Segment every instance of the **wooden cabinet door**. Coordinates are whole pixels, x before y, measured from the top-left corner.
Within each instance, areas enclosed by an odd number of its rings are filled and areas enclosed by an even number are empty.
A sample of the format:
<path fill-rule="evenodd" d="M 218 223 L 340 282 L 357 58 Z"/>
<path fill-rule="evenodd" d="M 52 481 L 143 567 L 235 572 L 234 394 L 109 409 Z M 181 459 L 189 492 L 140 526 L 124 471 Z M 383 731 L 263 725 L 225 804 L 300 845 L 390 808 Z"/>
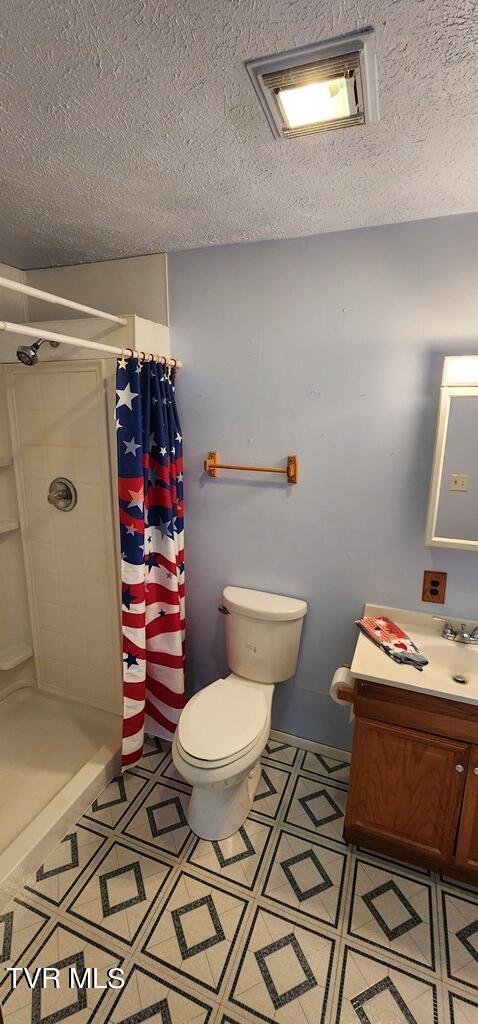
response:
<path fill-rule="evenodd" d="M 478 872 L 478 746 L 470 748 L 470 752 L 461 817 L 460 821 L 457 846 L 455 858 L 455 865 L 473 870 Z"/>
<path fill-rule="evenodd" d="M 467 769 L 469 745 L 404 728 L 360 718 L 355 723 L 350 789 L 345 826 L 347 840 L 364 845 L 370 845 L 406 860 L 407 854 L 421 862 L 444 865 L 452 861 Z"/>

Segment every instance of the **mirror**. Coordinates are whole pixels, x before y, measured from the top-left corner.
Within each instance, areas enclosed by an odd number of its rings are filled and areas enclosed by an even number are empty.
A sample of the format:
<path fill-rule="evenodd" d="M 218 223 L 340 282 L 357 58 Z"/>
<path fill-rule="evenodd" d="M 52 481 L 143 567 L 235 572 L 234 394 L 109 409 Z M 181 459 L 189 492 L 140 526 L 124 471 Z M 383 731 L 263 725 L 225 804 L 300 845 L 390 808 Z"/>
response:
<path fill-rule="evenodd" d="M 478 356 L 472 357 L 447 357 L 445 361 L 441 391 L 426 530 L 426 545 L 478 550 Z"/>

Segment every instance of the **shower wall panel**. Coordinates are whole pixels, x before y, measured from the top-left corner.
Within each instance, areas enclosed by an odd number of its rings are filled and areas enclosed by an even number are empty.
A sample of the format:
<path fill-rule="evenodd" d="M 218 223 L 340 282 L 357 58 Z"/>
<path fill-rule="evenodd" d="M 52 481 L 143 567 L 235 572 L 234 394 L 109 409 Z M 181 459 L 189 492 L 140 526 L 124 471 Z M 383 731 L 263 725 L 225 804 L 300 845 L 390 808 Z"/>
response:
<path fill-rule="evenodd" d="M 0 533 L 0 583 L 2 594 L 0 604 L 0 653 L 19 645 L 31 645 L 31 627 L 20 530 Z M 0 521 L 18 520 L 18 510 L 15 479 L 13 465 L 2 465 L 0 469 Z M 0 670 L 0 700 L 19 687 L 35 685 L 35 665 L 32 657 L 12 668 Z M 1 289 L 0 294 L 0 318 L 22 323 L 26 320 L 25 296 L 19 293 Z M 11 455 L 11 441 L 6 398 L 5 377 L 0 365 L 0 459 L 9 459 Z M 20 283 L 24 280 L 23 272 L 2 263 L 0 267 L 0 275 Z"/>
<path fill-rule="evenodd" d="M 121 713 L 121 665 L 118 590 L 115 547 L 117 524 L 112 498 L 106 380 L 111 374 L 109 360 L 63 365 L 11 366 L 6 371 L 20 515 L 29 588 L 34 645 L 39 688 L 101 709 Z M 77 489 L 78 501 L 73 511 L 61 512 L 46 501 L 50 482 L 58 476 L 70 479 Z"/>
<path fill-rule="evenodd" d="M 19 687 L 35 685 L 35 665 L 32 657 L 11 668 L 2 667 L 2 656 L 13 647 L 31 645 L 31 627 L 23 555 L 21 534 L 19 528 L 3 532 L 2 528 L 5 524 L 18 522 L 18 509 L 15 479 L 13 465 L 8 463 L 12 453 L 5 387 L 5 375 L 0 365 L 0 585 L 1 589 L 0 610 L 0 700 Z"/>

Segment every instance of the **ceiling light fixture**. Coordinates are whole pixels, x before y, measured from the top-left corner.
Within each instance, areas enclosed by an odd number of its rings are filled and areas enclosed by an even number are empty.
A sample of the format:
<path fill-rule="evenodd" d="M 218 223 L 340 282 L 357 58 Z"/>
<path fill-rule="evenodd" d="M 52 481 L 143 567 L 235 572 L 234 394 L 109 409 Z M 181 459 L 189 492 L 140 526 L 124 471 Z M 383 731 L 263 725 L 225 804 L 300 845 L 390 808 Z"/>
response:
<path fill-rule="evenodd" d="M 375 62 L 374 34 L 371 28 L 362 32 L 284 53 L 247 62 L 245 66 L 275 136 L 289 138 L 376 121 L 378 117 Z"/>

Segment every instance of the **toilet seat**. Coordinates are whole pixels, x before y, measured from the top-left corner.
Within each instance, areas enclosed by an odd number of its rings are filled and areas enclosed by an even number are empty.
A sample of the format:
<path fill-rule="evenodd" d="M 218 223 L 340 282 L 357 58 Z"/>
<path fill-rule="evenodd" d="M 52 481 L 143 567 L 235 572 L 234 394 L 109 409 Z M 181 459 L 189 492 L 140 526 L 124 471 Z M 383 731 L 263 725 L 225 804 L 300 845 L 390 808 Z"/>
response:
<path fill-rule="evenodd" d="M 180 775 L 191 785 L 200 789 L 221 788 L 236 784 L 242 778 L 248 775 L 250 771 L 260 759 L 269 736 L 271 723 L 269 715 L 262 731 L 253 745 L 247 753 L 242 753 L 231 762 L 224 764 L 213 762 L 202 761 L 192 764 L 188 756 L 183 753 L 179 743 L 177 731 L 174 736 L 172 750 L 174 764 Z"/>
<path fill-rule="evenodd" d="M 178 752 L 185 762 L 193 767 L 198 768 L 203 770 L 219 768 L 234 764 L 250 752 L 256 745 L 264 730 L 263 728 L 256 738 L 243 749 L 235 753 L 220 759 L 210 760 L 196 758 L 183 748 L 177 734 L 175 738 Z M 269 721 L 267 721 L 267 731 L 266 740 L 269 730 Z"/>
<path fill-rule="evenodd" d="M 176 734 L 178 748 L 183 760 L 197 768 L 221 767 L 233 763 L 246 755 L 255 745 L 269 722 L 273 687 L 242 678 L 232 673 L 229 677 L 219 679 L 196 694 L 186 705 L 181 715 Z"/>

